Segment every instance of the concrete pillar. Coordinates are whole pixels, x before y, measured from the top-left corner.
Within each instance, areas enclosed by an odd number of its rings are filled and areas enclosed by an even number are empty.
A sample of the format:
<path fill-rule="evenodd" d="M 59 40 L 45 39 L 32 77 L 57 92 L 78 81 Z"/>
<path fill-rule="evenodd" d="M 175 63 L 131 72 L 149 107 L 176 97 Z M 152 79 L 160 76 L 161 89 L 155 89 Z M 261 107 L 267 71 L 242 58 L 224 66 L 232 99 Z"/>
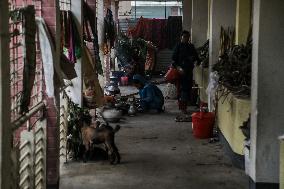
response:
<path fill-rule="evenodd" d="M 278 136 L 283 134 L 284 116 L 284 89 L 283 85 L 284 81 L 284 73 L 283 75 L 284 66 L 283 62 L 284 58 L 284 35 L 284 0 L 254 0 L 253 39 L 252 82 L 252 90 L 251 137 L 251 146 L 250 157 L 251 167 L 250 172 L 251 184 L 251 188 L 263 188 L 268 189 L 275 188 L 279 188 L 279 145 Z"/>
<path fill-rule="evenodd" d="M 210 73 L 212 69 L 212 65 L 214 65 L 218 60 L 220 45 L 220 36 L 221 26 L 225 27 L 235 27 L 236 13 L 236 0 L 211 0 L 210 9 L 210 26 L 209 57 L 209 73 Z M 210 94 L 208 98 L 209 105 L 209 109 L 212 110 L 212 100 Z"/>
<path fill-rule="evenodd" d="M 104 58 L 103 48 L 104 42 L 104 1 L 99 0 L 98 2 L 97 0 L 97 21 L 98 37 L 98 41 L 100 49 L 100 58 L 101 60 L 104 73 L 105 73 Z M 102 85 L 103 87 L 105 83 L 105 79 L 104 77 L 99 75 L 99 79 L 101 87 Z"/>
<path fill-rule="evenodd" d="M 280 175 L 279 179 L 280 185 L 280 189 L 284 189 L 284 136 L 280 136 L 282 137 L 279 137 L 280 143 Z"/>
<path fill-rule="evenodd" d="M 207 35 L 207 39 L 211 38 L 210 37 L 210 24 L 211 26 L 210 22 L 211 10 L 211 0 L 208 0 L 208 22 L 207 20 L 208 24 Z"/>
<path fill-rule="evenodd" d="M 192 14 L 192 0 L 183 0 L 183 30 L 191 31 Z"/>
<path fill-rule="evenodd" d="M 119 1 L 115 1 L 115 6 L 114 19 L 117 23 L 118 21 L 119 13 L 118 15 L 119 7 Z"/>
<path fill-rule="evenodd" d="M 210 35 L 209 56 L 209 61 L 211 66 L 216 63 L 218 59 L 218 55 L 220 47 L 220 36 L 221 26 L 225 27 L 235 27 L 236 11 L 236 0 L 211 0 L 210 31 Z"/>
<path fill-rule="evenodd" d="M 208 0 L 192 0 L 192 25 L 191 29 L 192 39 L 192 43 L 197 47 L 198 47 L 205 43 L 207 39 L 208 21 Z"/>
<path fill-rule="evenodd" d="M 9 40 L 10 38 L 8 26 L 8 14 L 9 16 L 8 7 L 8 0 L 1 0 L 0 3 L 0 62 L 0 189 L 10 188 L 11 179 L 11 175 L 9 174 L 9 170 L 11 170 L 11 161 L 10 157 L 11 153 L 11 133 L 10 106 L 11 108 L 10 101 L 10 80 L 9 47 Z"/>
<path fill-rule="evenodd" d="M 237 0 L 236 19 L 236 44 L 245 44 L 247 40 L 247 38 L 251 25 L 251 20 L 252 0 Z"/>

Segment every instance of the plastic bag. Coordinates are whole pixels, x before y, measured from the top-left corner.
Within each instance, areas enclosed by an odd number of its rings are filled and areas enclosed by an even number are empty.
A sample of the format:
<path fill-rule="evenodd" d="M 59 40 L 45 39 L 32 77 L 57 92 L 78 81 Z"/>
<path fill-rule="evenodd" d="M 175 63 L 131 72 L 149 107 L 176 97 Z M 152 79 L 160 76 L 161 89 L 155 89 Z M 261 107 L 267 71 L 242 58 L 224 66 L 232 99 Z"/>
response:
<path fill-rule="evenodd" d="M 217 72 L 211 72 L 210 75 L 210 80 L 208 86 L 206 90 L 206 93 L 212 97 L 214 100 L 215 98 L 215 94 L 217 89 L 219 85 L 218 83 L 219 79 L 219 76 Z"/>

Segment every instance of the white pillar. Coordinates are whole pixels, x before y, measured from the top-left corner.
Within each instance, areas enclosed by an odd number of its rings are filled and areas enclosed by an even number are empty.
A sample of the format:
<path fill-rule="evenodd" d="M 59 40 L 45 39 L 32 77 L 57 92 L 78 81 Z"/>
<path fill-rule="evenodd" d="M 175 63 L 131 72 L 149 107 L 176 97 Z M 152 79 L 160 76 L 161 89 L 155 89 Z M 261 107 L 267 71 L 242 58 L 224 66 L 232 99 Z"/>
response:
<path fill-rule="evenodd" d="M 9 47 L 9 41 L 10 37 L 8 27 L 8 0 L 1 0 L 0 3 L 0 62 L 0 189 L 10 188 L 11 179 L 10 181 L 11 175 L 9 171 L 11 168 L 11 158 L 10 160 L 11 152 L 11 133 L 10 106 L 11 108 L 10 101 L 10 80 Z"/>
<path fill-rule="evenodd" d="M 284 66 L 283 62 L 284 58 L 284 11 L 284 0 L 255 0 L 254 3 L 253 38 L 254 42 L 253 44 L 252 77 L 252 97 L 251 142 L 251 150 L 250 155 L 251 169 L 250 173 L 251 183 L 251 188 L 279 188 L 279 142 L 277 139 L 279 135 L 283 134 L 284 126 L 284 84 Z M 266 182 L 266 186 L 262 184 Z"/>
<path fill-rule="evenodd" d="M 209 74 L 212 70 L 212 65 L 213 65 L 217 62 L 220 46 L 220 36 L 221 26 L 225 27 L 235 27 L 236 13 L 236 0 L 211 0 L 210 11 L 210 26 L 209 57 Z M 212 110 L 212 100 L 210 94 L 208 97 L 209 107 L 209 109 Z"/>
<path fill-rule="evenodd" d="M 191 26 L 192 43 L 196 46 L 194 47 L 199 47 L 205 43 L 207 39 L 208 21 L 208 0 L 192 0 L 192 28 Z"/>
<path fill-rule="evenodd" d="M 183 30 L 191 31 L 191 27 L 192 15 L 192 0 L 183 0 Z"/>

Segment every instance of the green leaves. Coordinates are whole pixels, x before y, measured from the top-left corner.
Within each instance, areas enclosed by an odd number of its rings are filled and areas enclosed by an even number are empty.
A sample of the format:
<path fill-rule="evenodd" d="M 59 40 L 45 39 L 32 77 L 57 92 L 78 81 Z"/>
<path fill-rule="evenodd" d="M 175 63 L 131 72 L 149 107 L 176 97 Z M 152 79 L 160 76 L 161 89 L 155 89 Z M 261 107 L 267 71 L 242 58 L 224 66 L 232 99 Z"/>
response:
<path fill-rule="evenodd" d="M 72 136 L 71 139 L 73 142 L 81 142 L 81 130 L 80 132 L 81 127 L 83 124 L 83 122 L 90 123 L 92 118 L 90 114 L 88 109 L 79 107 L 79 106 L 80 105 L 76 104 L 70 100 L 68 102 L 68 136 L 70 135 Z"/>

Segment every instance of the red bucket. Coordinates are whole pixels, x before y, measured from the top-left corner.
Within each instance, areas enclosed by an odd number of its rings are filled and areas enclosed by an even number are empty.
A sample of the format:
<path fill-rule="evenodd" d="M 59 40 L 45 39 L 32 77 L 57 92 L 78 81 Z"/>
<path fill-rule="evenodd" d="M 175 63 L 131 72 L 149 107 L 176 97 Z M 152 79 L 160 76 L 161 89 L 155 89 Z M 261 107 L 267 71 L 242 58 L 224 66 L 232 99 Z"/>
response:
<path fill-rule="evenodd" d="M 128 77 L 124 76 L 126 77 L 121 77 L 121 85 L 124 86 L 128 85 Z"/>
<path fill-rule="evenodd" d="M 192 118 L 193 132 L 194 137 L 201 139 L 205 139 L 210 138 L 213 136 L 213 130 L 215 118 L 215 114 L 211 112 L 197 112 L 192 114 Z"/>
<path fill-rule="evenodd" d="M 169 69 L 165 75 L 165 78 L 167 82 L 173 83 L 177 80 L 179 79 L 180 75 L 177 69 L 176 69 L 172 67 L 170 68 Z"/>

